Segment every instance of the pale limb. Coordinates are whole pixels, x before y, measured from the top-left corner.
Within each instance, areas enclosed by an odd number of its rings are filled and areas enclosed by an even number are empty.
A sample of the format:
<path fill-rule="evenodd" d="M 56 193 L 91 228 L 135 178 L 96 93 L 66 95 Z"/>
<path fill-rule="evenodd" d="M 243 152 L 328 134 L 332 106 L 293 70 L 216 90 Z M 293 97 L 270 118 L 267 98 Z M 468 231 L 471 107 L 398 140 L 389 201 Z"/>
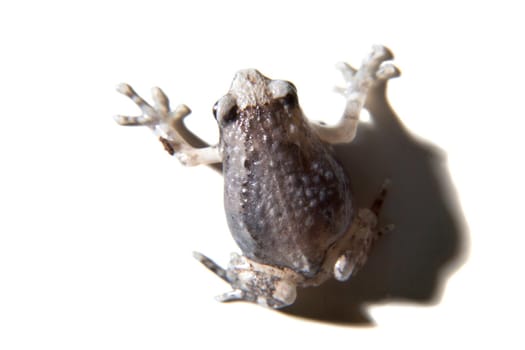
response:
<path fill-rule="evenodd" d="M 117 87 L 117 91 L 129 97 L 142 111 L 142 115 L 138 116 L 125 116 L 119 115 L 115 116 L 115 120 L 121 125 L 130 126 L 145 126 L 151 129 L 163 144 L 166 150 L 171 154 L 176 156 L 182 164 L 190 166 L 202 164 L 208 164 L 219 163 L 223 160 L 217 146 L 209 146 L 201 148 L 197 148 L 191 145 L 199 138 L 186 128 L 182 120 L 192 112 L 186 105 L 179 105 L 173 110 L 170 109 L 169 100 L 165 93 L 159 88 L 152 88 L 152 94 L 155 107 L 152 106 L 136 93 L 130 85 L 126 84 L 121 84 Z"/>
<path fill-rule="evenodd" d="M 296 295 L 296 274 L 275 267 L 257 263 L 243 256 L 236 254 L 232 254 L 228 268 L 224 269 L 207 257 L 200 253 L 194 252 L 194 257 L 210 270 L 231 285 L 232 290 L 216 296 L 217 300 L 222 302 L 237 301 L 246 301 L 273 308 L 281 308 L 291 304 L 295 301 Z"/>
<path fill-rule="evenodd" d="M 315 122 L 310 123 L 312 127 L 323 141 L 331 144 L 342 143 L 349 143 L 354 139 L 359 121 L 359 114 L 365 103 L 368 94 L 372 86 L 382 81 L 399 76 L 400 72 L 392 63 L 386 61 L 391 60 L 393 57 L 390 51 L 384 46 L 374 46 L 371 53 L 363 62 L 358 71 L 346 63 L 340 63 L 336 66 L 341 72 L 348 85 L 343 88 L 337 87 L 336 91 L 344 95 L 346 99 L 345 109 L 342 117 L 337 124 L 330 126 Z"/>

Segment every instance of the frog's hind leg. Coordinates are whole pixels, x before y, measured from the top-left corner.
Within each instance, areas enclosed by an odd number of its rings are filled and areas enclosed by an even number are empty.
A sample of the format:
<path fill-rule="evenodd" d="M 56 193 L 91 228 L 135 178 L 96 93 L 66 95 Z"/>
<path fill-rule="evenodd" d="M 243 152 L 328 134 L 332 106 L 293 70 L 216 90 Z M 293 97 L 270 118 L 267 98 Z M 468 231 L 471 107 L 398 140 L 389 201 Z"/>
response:
<path fill-rule="evenodd" d="M 193 252 L 193 255 L 195 259 L 196 259 L 222 279 L 227 282 L 230 283 L 230 281 L 227 276 L 227 270 L 223 268 L 206 256 L 198 252 Z"/>
<path fill-rule="evenodd" d="M 389 225 L 382 227 L 377 227 L 378 218 L 387 193 L 390 182 L 388 179 L 383 185 L 381 190 L 376 198 L 373 202 L 370 208 L 360 209 L 351 230 L 349 245 L 348 249 L 336 260 L 333 271 L 335 278 L 340 281 L 346 281 L 364 265 L 370 254 L 374 243 L 384 234 L 392 230 L 394 225 Z"/>
<path fill-rule="evenodd" d="M 278 309 L 291 304 L 295 301 L 296 295 L 296 284 L 290 279 L 286 273 L 277 268 L 255 263 L 243 256 L 233 253 L 227 270 L 223 268 L 201 253 L 194 252 L 194 257 L 210 270 L 230 284 L 233 289 L 216 297 L 217 300 L 222 302 L 239 301 L 245 301 L 255 303 L 267 307 Z"/>
<path fill-rule="evenodd" d="M 375 199 L 370 207 L 370 209 L 377 217 L 379 216 L 384 203 L 384 201 L 387 195 L 389 187 L 390 187 L 391 183 L 390 179 L 386 179 L 383 183 L 383 184 L 379 193 Z"/>
<path fill-rule="evenodd" d="M 222 279 L 234 287 L 236 276 L 232 276 L 231 272 L 223 268 L 215 262 L 206 256 L 198 252 L 193 252 L 193 256 L 206 267 L 213 272 Z M 256 300 L 253 295 L 249 295 L 241 289 L 234 289 L 227 292 L 216 296 L 216 300 L 221 302 L 238 301 L 246 301 L 255 302 Z"/>

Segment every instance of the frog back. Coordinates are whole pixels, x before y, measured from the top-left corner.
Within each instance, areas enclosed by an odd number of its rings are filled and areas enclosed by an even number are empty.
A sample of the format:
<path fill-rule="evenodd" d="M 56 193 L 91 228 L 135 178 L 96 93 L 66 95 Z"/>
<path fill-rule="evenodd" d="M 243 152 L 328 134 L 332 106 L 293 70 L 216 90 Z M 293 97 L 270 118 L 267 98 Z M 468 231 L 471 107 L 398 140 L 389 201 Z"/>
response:
<path fill-rule="evenodd" d="M 224 199 L 227 221 L 233 237 L 245 256 L 258 262 L 275 266 L 287 267 L 308 277 L 315 275 L 322 264 L 328 248 L 345 233 L 351 222 L 353 214 L 349 180 L 339 162 L 333 157 L 332 150 L 312 132 L 302 114 L 291 115 L 277 106 L 268 105 L 263 107 L 258 106 L 241 112 L 240 116 L 221 131 L 221 147 L 223 154 L 223 170 L 225 182 Z"/>

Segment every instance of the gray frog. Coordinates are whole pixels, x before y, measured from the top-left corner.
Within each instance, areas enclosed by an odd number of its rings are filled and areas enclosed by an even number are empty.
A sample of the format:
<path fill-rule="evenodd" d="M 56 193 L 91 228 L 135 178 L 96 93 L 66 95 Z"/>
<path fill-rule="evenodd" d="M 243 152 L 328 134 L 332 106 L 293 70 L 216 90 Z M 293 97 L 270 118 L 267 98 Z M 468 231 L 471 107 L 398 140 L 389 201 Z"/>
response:
<path fill-rule="evenodd" d="M 344 282 L 365 263 L 374 242 L 386 228 L 377 228 L 377 217 L 386 192 L 385 185 L 370 208 L 356 210 L 353 205 L 349 179 L 340 164 L 333 156 L 330 144 L 351 142 L 356 134 L 360 111 L 364 105 L 368 91 L 374 84 L 399 75 L 397 68 L 389 62 L 392 58 L 390 51 L 382 46 L 375 46 L 357 71 L 345 62 L 338 65 L 348 85 L 339 89 L 346 99 L 345 111 L 337 125 L 329 126 L 308 120 L 300 109 L 295 85 L 282 80 L 272 80 L 253 69 L 242 70 L 236 73 L 228 93 L 216 102 L 213 110 L 220 132 L 220 140 L 218 145 L 196 148 L 189 142 L 196 137 L 184 126 L 183 119 L 191 112 L 184 104 L 171 111 L 167 96 L 158 88 L 153 89 L 154 108 L 148 104 L 128 84 L 121 84 L 117 90 L 132 99 L 141 109 L 144 114 L 134 117 L 117 115 L 116 120 L 120 125 L 142 125 L 151 128 L 169 152 L 185 165 L 222 163 L 224 178 L 224 202 L 227 221 L 233 237 L 242 251 L 242 256 L 233 252 L 228 268 L 224 269 L 202 254 L 194 253 L 195 258 L 231 285 L 232 290 L 216 297 L 221 301 L 243 300 L 274 308 L 280 308 L 292 304 L 296 298 L 296 287 L 318 286 L 332 276 Z"/>

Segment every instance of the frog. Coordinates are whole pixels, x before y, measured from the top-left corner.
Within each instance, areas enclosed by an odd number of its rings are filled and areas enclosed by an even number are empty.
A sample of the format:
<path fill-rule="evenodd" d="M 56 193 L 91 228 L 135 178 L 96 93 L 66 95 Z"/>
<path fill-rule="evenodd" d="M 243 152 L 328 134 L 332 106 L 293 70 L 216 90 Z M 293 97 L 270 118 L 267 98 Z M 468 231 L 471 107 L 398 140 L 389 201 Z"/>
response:
<path fill-rule="evenodd" d="M 399 69 L 394 65 L 392 52 L 384 46 L 375 44 L 358 69 L 345 62 L 337 65 L 347 84 L 335 89 L 345 97 L 345 107 L 341 118 L 334 126 L 308 119 L 300 107 L 296 88 L 290 81 L 270 79 L 255 69 L 244 69 L 236 73 L 229 89 L 213 106 L 213 114 L 219 129 L 219 141 L 216 145 L 202 144 L 198 148 L 192 140 L 198 139 L 185 125 L 184 120 L 191 112 L 188 106 L 180 105 L 172 109 L 167 95 L 158 87 L 152 88 L 153 106 L 138 95 L 129 84 L 119 84 L 117 91 L 130 98 L 143 112 L 137 116 L 116 115 L 115 119 L 118 124 L 126 126 L 145 126 L 152 130 L 169 154 L 175 157 L 185 166 L 221 164 L 224 181 L 224 208 L 228 227 L 241 252 L 231 254 L 228 266 L 224 268 L 202 253 L 192 253 L 197 260 L 231 286 L 231 290 L 215 297 L 220 301 L 247 301 L 277 310 L 293 304 L 297 297 L 297 288 L 319 286 L 332 277 L 340 281 L 346 281 L 363 267 L 371 253 L 374 243 L 386 232 L 392 230 L 392 225 L 380 226 L 377 221 L 390 183 L 386 180 L 369 207 L 356 208 L 353 199 L 350 178 L 334 154 L 333 145 L 352 142 L 356 135 L 360 113 L 372 88 L 400 75 Z"/>

